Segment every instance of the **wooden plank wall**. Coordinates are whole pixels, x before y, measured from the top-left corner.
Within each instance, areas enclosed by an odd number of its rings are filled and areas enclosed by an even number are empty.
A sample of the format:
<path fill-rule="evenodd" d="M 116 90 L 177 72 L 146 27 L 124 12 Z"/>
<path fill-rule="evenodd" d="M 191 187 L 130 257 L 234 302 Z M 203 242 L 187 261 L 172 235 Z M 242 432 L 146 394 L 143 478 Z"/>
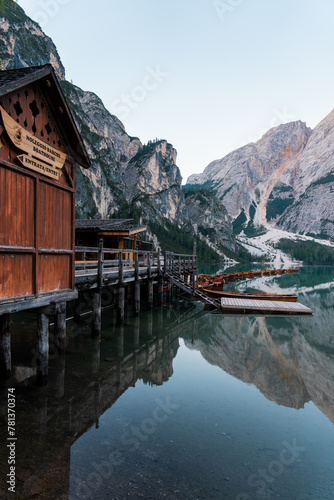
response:
<path fill-rule="evenodd" d="M 22 173 L 13 171 L 6 168 L 0 168 L 0 212 L 1 216 L 0 227 L 0 245 L 8 246 L 29 247 L 34 248 L 34 210 L 35 188 L 35 183 L 33 178 L 27 176 Z"/>
<path fill-rule="evenodd" d="M 69 175 L 64 171 L 59 180 L 55 181 L 38 173 L 23 167 L 17 158 L 22 152 L 12 144 L 0 122 L 0 301 L 29 296 L 38 296 L 42 293 L 57 291 L 70 290 L 74 288 L 74 230 L 75 204 L 75 164 L 66 161 L 65 166 Z M 57 124 L 49 110 L 44 90 L 40 88 L 38 82 L 1 98 L 0 104 L 18 124 L 40 139 L 66 153 L 65 143 L 58 130 Z"/>

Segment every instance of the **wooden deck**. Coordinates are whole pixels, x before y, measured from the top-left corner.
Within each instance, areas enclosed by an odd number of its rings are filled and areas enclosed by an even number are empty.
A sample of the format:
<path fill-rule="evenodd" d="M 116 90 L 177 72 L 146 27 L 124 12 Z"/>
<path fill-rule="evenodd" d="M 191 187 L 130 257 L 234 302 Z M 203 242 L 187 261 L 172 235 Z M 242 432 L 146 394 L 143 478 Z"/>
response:
<path fill-rule="evenodd" d="M 224 298 L 221 301 L 221 309 L 223 313 L 241 314 L 284 315 L 312 315 L 313 311 L 304 305 L 297 302 L 267 301 L 248 299 Z"/>

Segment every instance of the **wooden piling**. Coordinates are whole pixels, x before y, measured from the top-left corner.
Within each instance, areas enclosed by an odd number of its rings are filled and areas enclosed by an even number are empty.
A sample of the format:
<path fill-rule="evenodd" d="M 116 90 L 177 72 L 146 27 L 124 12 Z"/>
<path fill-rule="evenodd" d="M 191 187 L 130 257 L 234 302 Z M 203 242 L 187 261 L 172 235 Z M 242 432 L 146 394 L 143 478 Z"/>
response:
<path fill-rule="evenodd" d="M 74 321 L 76 322 L 80 322 L 81 320 L 81 309 L 82 299 L 82 295 L 83 294 L 79 293 L 78 297 L 74 302 Z"/>
<path fill-rule="evenodd" d="M 139 346 L 140 336 L 140 318 L 138 317 L 137 316 L 135 320 L 134 331 L 134 346 L 137 348 Z"/>
<path fill-rule="evenodd" d="M 100 336 L 95 335 L 92 340 L 92 373 L 95 374 L 99 372 L 100 366 L 100 346 L 101 340 Z"/>
<path fill-rule="evenodd" d="M 121 286 L 118 286 L 117 301 L 117 323 L 118 325 L 122 325 L 124 324 L 125 310 L 125 288 L 123 285 L 119 285 Z"/>
<path fill-rule="evenodd" d="M 56 377 L 55 388 L 56 386 L 55 392 L 55 396 L 58 400 L 59 399 L 63 397 L 65 393 L 65 356 L 63 353 L 57 357 L 56 364 Z"/>
<path fill-rule="evenodd" d="M 93 308 L 92 315 L 93 313 L 92 322 L 92 335 L 95 336 L 99 335 L 101 331 L 101 290 L 99 290 L 93 293 Z"/>
<path fill-rule="evenodd" d="M 167 280 L 167 302 L 169 303 L 171 302 L 172 294 L 172 285 L 171 281 Z"/>
<path fill-rule="evenodd" d="M 124 356 L 124 327 L 122 326 L 118 334 L 117 343 L 117 353 L 118 357 L 122 359 Z"/>
<path fill-rule="evenodd" d="M 161 278 L 159 278 L 158 283 L 158 305 L 160 305 L 160 307 L 163 303 L 163 279 Z"/>
<path fill-rule="evenodd" d="M 134 295 L 133 293 L 134 299 L 133 305 L 134 307 L 134 315 L 135 317 L 139 316 L 140 312 L 140 283 L 139 281 L 135 281 L 134 284 Z"/>
<path fill-rule="evenodd" d="M 0 375 L 5 378 L 9 378 L 11 373 L 11 349 L 10 326 L 10 314 L 5 314 L 0 317 Z"/>
<path fill-rule="evenodd" d="M 61 303 L 57 304 L 55 317 L 54 332 L 55 343 L 59 351 L 64 351 L 66 346 L 66 301 Z"/>
<path fill-rule="evenodd" d="M 153 296 L 154 298 L 153 291 L 153 281 L 152 279 L 148 279 L 147 284 L 147 308 L 148 310 L 152 310 L 153 308 Z"/>
<path fill-rule="evenodd" d="M 147 323 L 147 335 L 150 337 L 154 336 L 153 335 L 153 313 L 152 311 L 148 314 Z"/>
<path fill-rule="evenodd" d="M 48 374 L 49 347 L 49 316 L 43 312 L 43 309 L 39 309 L 37 316 L 37 381 L 39 384 L 43 384 L 46 382 Z"/>

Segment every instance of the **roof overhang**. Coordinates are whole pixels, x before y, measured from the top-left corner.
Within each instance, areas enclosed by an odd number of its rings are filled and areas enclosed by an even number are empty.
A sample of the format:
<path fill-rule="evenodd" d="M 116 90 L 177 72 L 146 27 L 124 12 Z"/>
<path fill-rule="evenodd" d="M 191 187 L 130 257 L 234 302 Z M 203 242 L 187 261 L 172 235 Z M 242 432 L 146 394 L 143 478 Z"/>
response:
<path fill-rule="evenodd" d="M 91 163 L 83 141 L 76 125 L 57 78 L 51 64 L 22 69 L 20 70 L 7 70 L 8 73 L 17 71 L 21 73 L 19 77 L 0 86 L 0 96 L 3 96 L 35 82 L 39 84 L 47 100 L 50 110 L 57 121 L 57 125 L 61 133 L 70 157 L 81 166 L 85 168 L 90 168 Z M 23 74 L 25 69 L 27 70 L 27 74 Z"/>

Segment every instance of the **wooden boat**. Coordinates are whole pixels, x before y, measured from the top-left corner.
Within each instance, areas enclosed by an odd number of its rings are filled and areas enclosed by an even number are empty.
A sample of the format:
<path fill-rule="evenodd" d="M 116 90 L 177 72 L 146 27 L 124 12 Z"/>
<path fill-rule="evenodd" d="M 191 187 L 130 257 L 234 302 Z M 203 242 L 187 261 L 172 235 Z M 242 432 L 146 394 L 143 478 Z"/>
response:
<path fill-rule="evenodd" d="M 214 286 L 200 288 L 201 291 L 211 298 L 222 298 L 226 297 L 233 298 L 252 299 L 263 300 L 280 301 L 297 302 L 297 296 L 292 294 L 284 294 L 253 292 L 228 291 L 224 291 Z"/>

